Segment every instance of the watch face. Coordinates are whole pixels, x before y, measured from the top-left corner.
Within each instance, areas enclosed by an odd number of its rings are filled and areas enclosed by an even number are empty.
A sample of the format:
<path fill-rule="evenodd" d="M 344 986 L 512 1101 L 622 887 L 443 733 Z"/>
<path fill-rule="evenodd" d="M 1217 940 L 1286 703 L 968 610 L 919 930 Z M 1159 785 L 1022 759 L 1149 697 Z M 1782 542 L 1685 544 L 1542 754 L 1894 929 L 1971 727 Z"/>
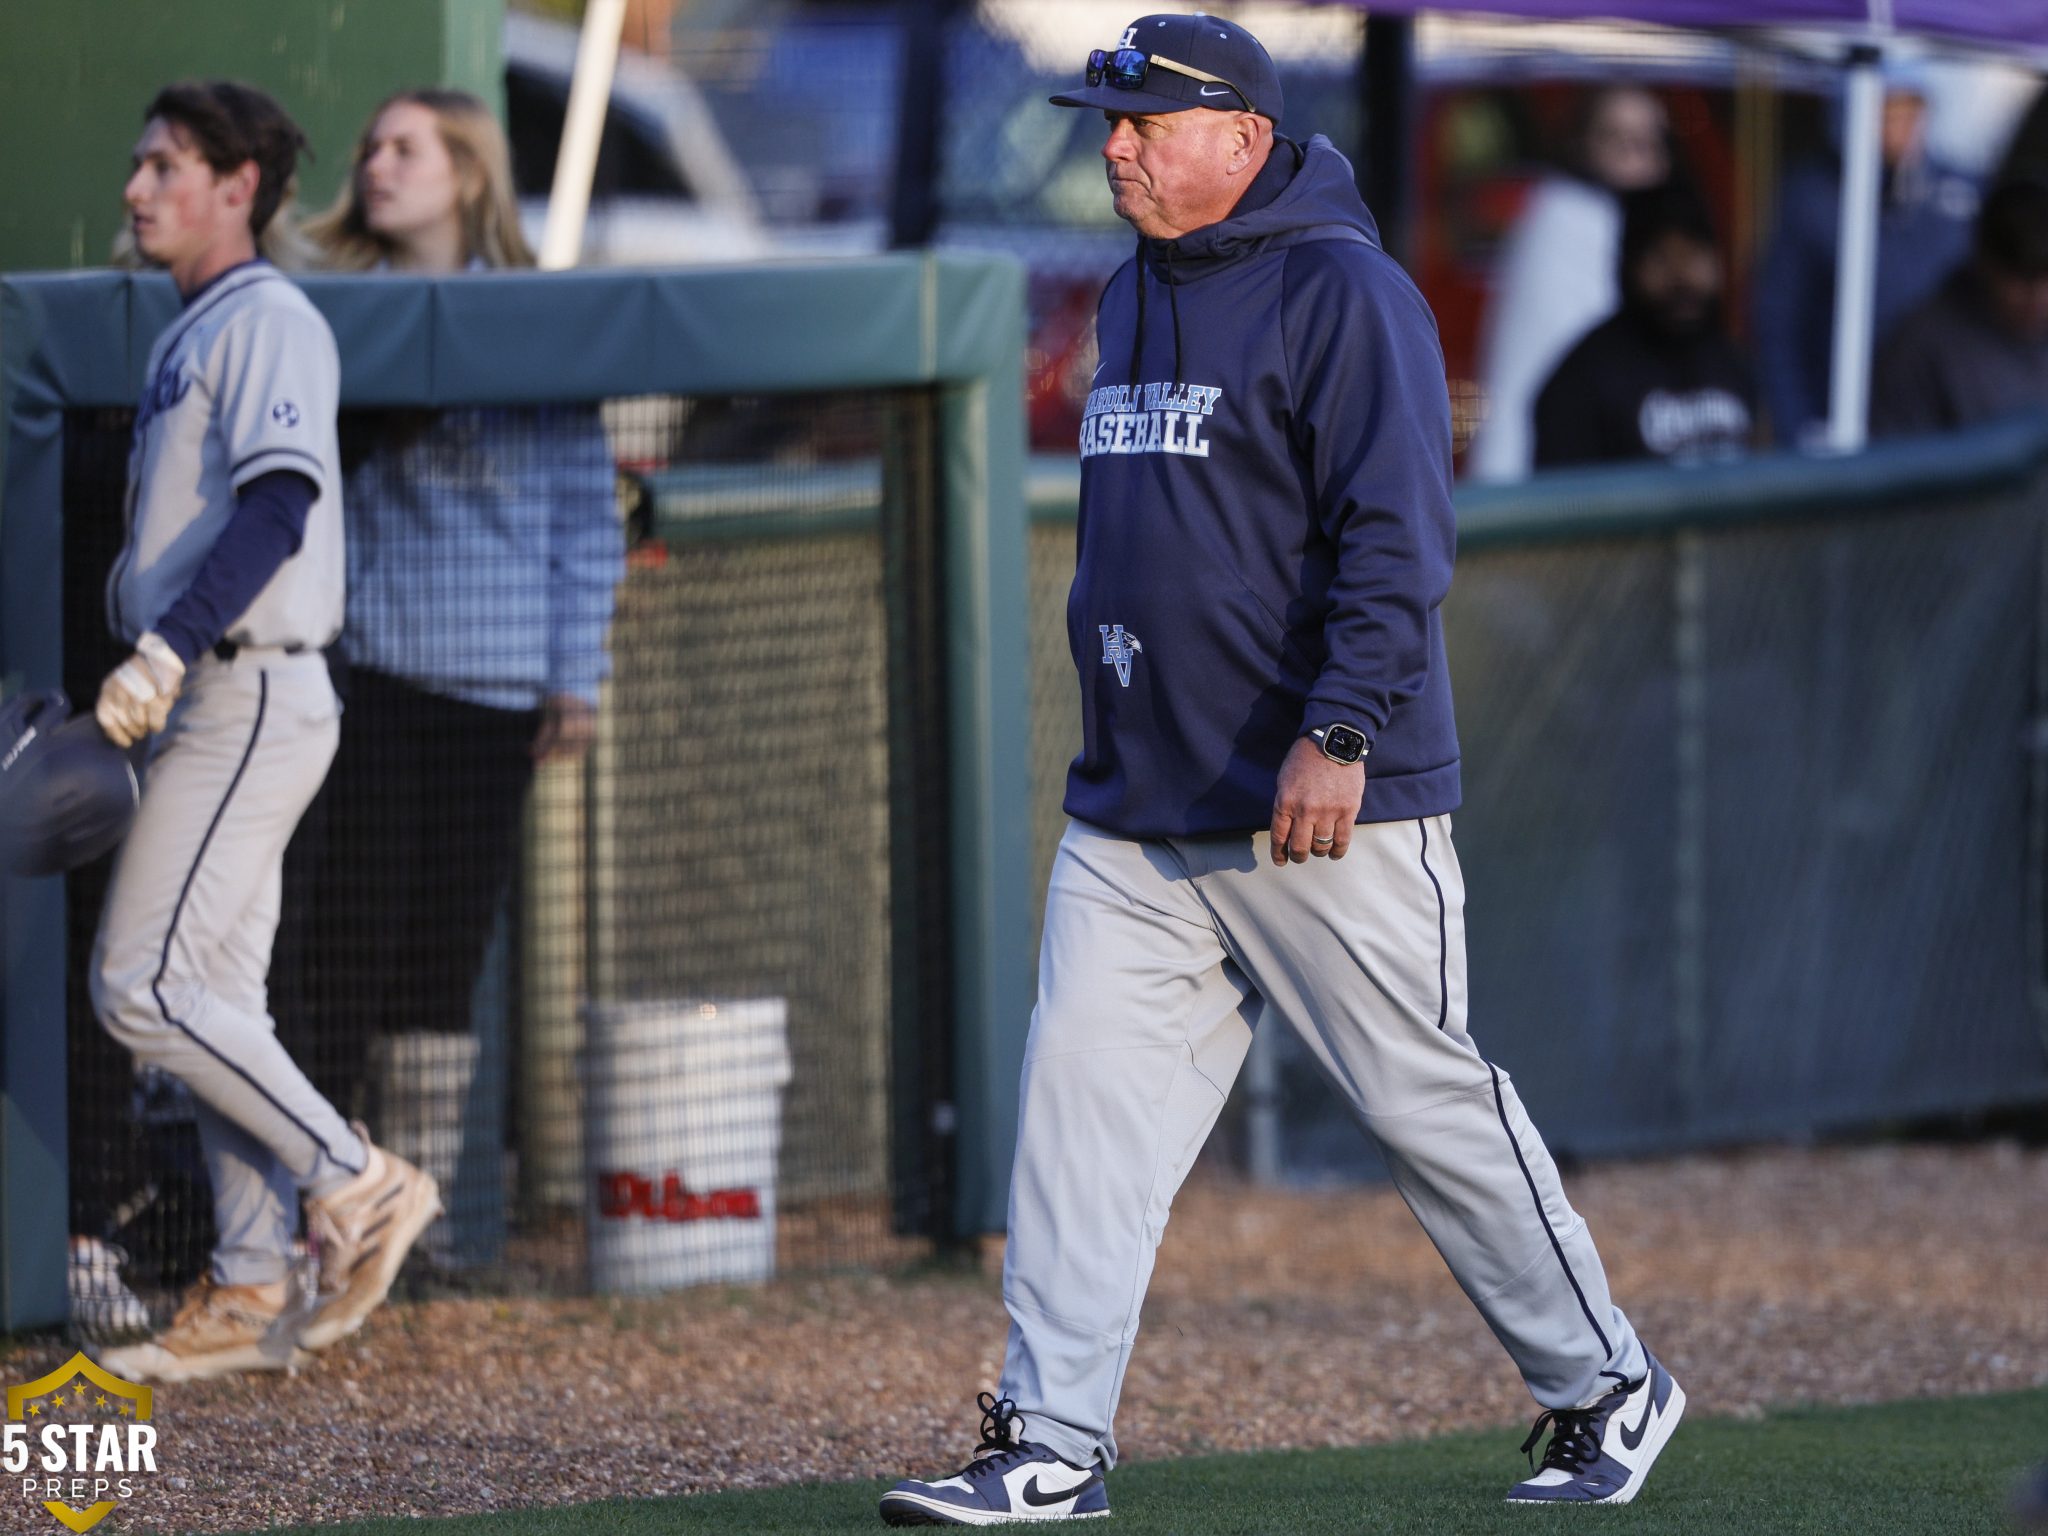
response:
<path fill-rule="evenodd" d="M 1323 742 L 1323 750 L 1328 757 L 1347 764 L 1357 762 L 1365 755 L 1367 744 L 1362 732 L 1352 727 L 1344 725 L 1332 725 L 1326 730 Z"/>

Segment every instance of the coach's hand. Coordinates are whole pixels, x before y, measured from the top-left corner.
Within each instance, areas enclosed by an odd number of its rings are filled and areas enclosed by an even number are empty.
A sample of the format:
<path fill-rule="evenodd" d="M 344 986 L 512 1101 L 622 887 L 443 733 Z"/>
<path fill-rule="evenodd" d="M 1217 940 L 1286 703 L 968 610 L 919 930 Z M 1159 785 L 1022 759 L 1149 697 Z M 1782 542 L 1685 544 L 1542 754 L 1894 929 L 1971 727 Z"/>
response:
<path fill-rule="evenodd" d="M 125 749 L 149 735 L 162 730 L 182 685 L 185 665 L 160 636 L 147 632 L 138 639 L 134 653 L 104 679 L 94 714 L 105 735 L 117 746 Z"/>
<path fill-rule="evenodd" d="M 1297 738 L 1280 771 L 1270 830 L 1274 863 L 1303 862 L 1311 856 L 1343 857 L 1350 843 L 1365 787 L 1365 764 L 1340 764 L 1326 757 L 1311 738 Z"/>

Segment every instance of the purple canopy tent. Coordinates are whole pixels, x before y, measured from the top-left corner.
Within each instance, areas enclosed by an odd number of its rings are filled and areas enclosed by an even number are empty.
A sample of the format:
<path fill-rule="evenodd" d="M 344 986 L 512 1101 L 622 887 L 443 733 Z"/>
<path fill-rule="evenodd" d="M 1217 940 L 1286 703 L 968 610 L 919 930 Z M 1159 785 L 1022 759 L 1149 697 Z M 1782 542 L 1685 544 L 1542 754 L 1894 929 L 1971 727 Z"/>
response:
<path fill-rule="evenodd" d="M 1842 33 L 1848 45 L 1840 240 L 1838 252 L 1828 446 L 1844 453 L 1862 448 L 1866 437 L 1878 212 L 1883 48 L 1888 40 L 1911 35 L 2008 51 L 2016 47 L 2048 54 L 2048 0 L 1348 0 L 1381 15 L 1424 11 L 1488 13 L 1542 20 L 1608 20 L 1720 31 L 1773 27 L 1823 27 Z"/>
<path fill-rule="evenodd" d="M 1353 0 L 1377 14 L 1409 14 L 1419 11 L 1483 13 L 1552 20 L 1606 20 L 1644 22 L 1699 31 L 1762 27 L 1825 26 L 1850 29 L 1874 40 L 1893 35 L 1925 36 L 2004 47 L 2018 46 L 2048 49 L 2048 0 Z"/>

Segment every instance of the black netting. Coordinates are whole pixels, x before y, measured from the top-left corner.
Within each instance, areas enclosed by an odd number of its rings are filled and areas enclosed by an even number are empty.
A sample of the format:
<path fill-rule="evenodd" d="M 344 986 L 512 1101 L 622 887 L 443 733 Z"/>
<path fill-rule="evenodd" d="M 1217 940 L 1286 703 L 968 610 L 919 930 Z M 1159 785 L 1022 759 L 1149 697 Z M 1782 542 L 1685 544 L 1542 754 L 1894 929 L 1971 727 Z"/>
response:
<path fill-rule="evenodd" d="M 590 407 L 343 413 L 351 592 L 349 628 L 329 662 L 346 703 L 339 752 L 288 854 L 269 996 L 282 1039 L 335 1106 L 441 1180 L 448 1215 L 430 1229 L 408 1274 L 424 1286 L 631 1290 L 808 1268 L 889 1265 L 924 1255 L 947 1207 L 946 1163 L 928 1139 L 945 1121 L 944 823 L 911 828 L 900 809 L 945 794 L 944 721 L 934 634 L 943 627 L 930 398 L 908 393 L 799 399 L 631 399 Z M 201 1271 L 212 1243 L 210 1197 L 184 1088 L 137 1072 L 92 1020 L 85 979 L 107 865 L 70 879 L 72 1230 L 125 1251 L 127 1281 L 153 1304 Z M 66 688 L 84 702 L 121 652 L 105 635 L 98 588 L 119 543 L 129 412 L 93 410 L 66 419 Z M 574 705 L 608 671 L 594 709 Z"/>
<path fill-rule="evenodd" d="M 1702 723 L 1701 944 L 1707 957 L 1744 957 L 1741 965 L 1709 963 L 1700 971 L 1697 1038 L 1677 1041 L 1699 1085 L 1686 1117 L 1708 1135 L 1749 1136 L 1798 1112 L 1826 1124 L 1869 1119 L 1873 1107 L 1899 1118 L 2039 1098 L 2045 1054 L 2027 1023 L 2030 979 L 2026 894 L 2039 873 L 2028 837 L 2041 594 L 2041 489 L 2020 495 L 1926 508 L 1849 525 L 1754 530 L 1708 544 L 1701 559 Z"/>
<path fill-rule="evenodd" d="M 1463 761 L 1464 803 L 1452 820 L 1466 883 L 1472 1031 L 1482 1046 L 1511 1070 L 1528 1105 L 1624 1106 L 1628 1128 L 1655 1138 L 1673 1123 L 1664 1068 L 1675 1001 L 1672 982 L 1676 760 L 1672 549 L 1659 540 L 1497 551 L 1461 559 L 1444 613 Z M 1570 1151 L 1576 1127 L 1539 1119 L 1551 1141 Z M 1525 1047 L 1548 1039 L 1557 1050 Z"/>

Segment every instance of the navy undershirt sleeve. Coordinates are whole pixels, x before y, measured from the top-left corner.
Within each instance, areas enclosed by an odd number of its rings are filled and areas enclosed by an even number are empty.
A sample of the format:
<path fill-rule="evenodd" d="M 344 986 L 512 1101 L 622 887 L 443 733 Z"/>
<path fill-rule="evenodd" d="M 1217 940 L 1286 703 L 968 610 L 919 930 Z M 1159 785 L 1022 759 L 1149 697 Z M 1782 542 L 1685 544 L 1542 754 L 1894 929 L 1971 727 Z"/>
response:
<path fill-rule="evenodd" d="M 156 631 L 187 666 L 223 638 L 229 625 L 242 615 L 279 569 L 301 547 L 311 507 L 319 489 L 308 476 L 289 470 L 274 470 L 255 477 L 240 489 L 236 507 L 188 588 L 158 621 Z"/>

